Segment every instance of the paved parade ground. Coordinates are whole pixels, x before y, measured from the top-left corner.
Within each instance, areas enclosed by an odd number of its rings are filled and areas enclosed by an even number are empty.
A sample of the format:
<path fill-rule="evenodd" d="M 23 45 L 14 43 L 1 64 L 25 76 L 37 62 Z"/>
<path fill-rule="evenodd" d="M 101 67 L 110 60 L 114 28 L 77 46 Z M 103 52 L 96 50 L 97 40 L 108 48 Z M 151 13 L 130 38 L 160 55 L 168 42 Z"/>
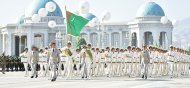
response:
<path fill-rule="evenodd" d="M 145 80 L 138 78 L 119 77 L 108 78 L 106 77 L 97 77 L 93 78 L 90 80 L 82 80 L 78 78 L 70 80 L 67 80 L 63 78 L 59 77 L 56 82 L 50 82 L 47 77 L 40 77 L 32 79 L 28 77 L 23 77 L 23 73 L 21 72 L 9 72 L 4 75 L 0 74 L 0 88 L 190 88 L 190 77 L 184 77 L 171 79 L 167 77 L 157 78 L 152 78 Z"/>

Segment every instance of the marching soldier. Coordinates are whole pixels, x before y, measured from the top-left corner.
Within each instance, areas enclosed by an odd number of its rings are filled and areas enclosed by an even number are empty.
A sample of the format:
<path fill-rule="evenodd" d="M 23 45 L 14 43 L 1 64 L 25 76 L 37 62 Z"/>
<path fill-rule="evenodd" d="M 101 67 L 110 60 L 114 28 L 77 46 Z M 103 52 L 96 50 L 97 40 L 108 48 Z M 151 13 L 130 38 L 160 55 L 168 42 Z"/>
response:
<path fill-rule="evenodd" d="M 75 67 L 75 71 L 76 71 L 75 75 L 78 76 L 80 72 L 79 67 L 80 69 L 81 58 L 80 53 L 80 49 L 76 49 L 76 53 L 74 59 L 75 63 L 74 61 Z"/>
<path fill-rule="evenodd" d="M 34 46 L 32 46 L 32 49 L 30 58 L 30 62 L 32 70 L 32 74 L 31 78 L 35 78 L 33 77 L 37 78 L 38 76 L 37 69 L 37 65 L 39 58 L 39 54 L 36 47 Z"/>
<path fill-rule="evenodd" d="M 173 46 L 170 46 L 170 49 L 167 53 L 167 61 L 168 59 L 167 63 L 169 64 L 169 74 L 171 77 L 172 78 L 173 77 L 174 69 L 174 50 Z"/>
<path fill-rule="evenodd" d="M 6 61 L 6 58 L 5 53 L 3 53 L 0 59 L 0 66 L 2 69 L 2 74 L 5 74 Z"/>
<path fill-rule="evenodd" d="M 96 54 L 95 56 L 96 52 L 96 49 L 94 48 L 90 49 L 92 50 L 92 54 L 94 59 L 93 58 L 92 64 L 93 62 L 92 67 L 92 76 L 95 76 L 96 75 L 95 71 L 96 67 Z"/>
<path fill-rule="evenodd" d="M 45 47 L 44 54 L 44 56 L 45 62 L 43 62 L 45 70 L 44 72 L 44 76 L 49 75 L 49 69 L 48 56 L 48 47 Z"/>
<path fill-rule="evenodd" d="M 87 72 L 88 76 L 89 80 L 92 73 L 92 68 L 91 70 L 93 61 L 93 55 L 91 50 L 92 46 L 93 45 L 89 44 L 88 43 L 86 52 L 87 56 L 87 60 L 88 58 L 87 63 L 88 61 L 87 65 L 88 69 L 87 67 L 88 74 Z"/>
<path fill-rule="evenodd" d="M 143 50 L 141 54 L 141 59 L 140 57 L 141 61 L 141 64 L 143 68 L 143 73 L 142 77 L 143 79 L 147 79 L 148 71 L 148 66 L 150 62 L 150 55 L 148 50 L 146 46 L 145 47 L 144 45 Z"/>
<path fill-rule="evenodd" d="M 71 79 L 73 68 L 73 60 L 72 56 L 73 54 L 71 48 L 71 44 L 69 41 L 67 44 L 67 47 L 64 48 L 63 51 L 64 52 L 66 57 L 65 56 L 65 60 L 66 62 L 64 68 L 65 66 L 64 71 L 65 69 L 64 74 L 66 75 L 66 79 Z"/>
<path fill-rule="evenodd" d="M 140 61 L 141 49 L 139 48 L 137 48 L 136 52 L 137 52 L 136 56 L 137 55 L 136 59 L 137 57 L 136 64 L 136 70 L 137 68 L 136 72 L 136 76 L 140 76 L 141 72 L 140 68 L 141 70 L 140 65 Z"/>
<path fill-rule="evenodd" d="M 82 75 L 82 79 L 85 78 L 90 78 L 90 73 L 91 65 L 93 60 L 91 56 L 93 56 L 89 54 L 90 52 L 91 51 L 87 51 L 87 47 L 85 46 L 83 46 L 83 49 L 81 51 L 81 66 L 79 67 L 81 67 L 83 71 Z M 92 54 L 92 53 L 91 52 L 91 54 Z M 91 59 L 90 60 L 90 58 L 91 58 Z"/>
<path fill-rule="evenodd" d="M 150 46 L 149 47 L 150 60 L 149 72 L 150 78 L 152 76 L 154 64 L 153 65 L 154 52 L 154 47 Z"/>
<path fill-rule="evenodd" d="M 44 69 L 46 65 L 44 64 L 48 61 L 47 60 L 45 57 L 45 53 L 43 49 L 40 49 L 39 58 L 40 72 L 40 74 L 41 72 L 44 77 L 45 71 L 44 73 Z"/>
<path fill-rule="evenodd" d="M 57 66 L 60 61 L 60 56 L 59 58 L 60 52 L 56 47 L 56 43 L 55 42 L 51 42 L 51 47 L 48 53 L 48 61 L 50 66 L 51 72 L 50 76 L 51 78 L 52 83 L 54 81 L 56 81 L 57 77 L 56 70 L 57 72 Z"/>
<path fill-rule="evenodd" d="M 30 54 L 27 47 L 26 49 L 25 47 L 24 52 L 20 55 L 21 59 L 21 63 L 22 61 L 24 65 L 25 75 L 26 78 L 29 74 L 28 69 L 28 67 L 30 58 Z"/>
<path fill-rule="evenodd" d="M 112 48 L 111 51 L 111 64 L 110 73 L 111 71 L 110 76 L 114 76 L 114 72 L 115 64 L 115 58 L 117 57 L 116 53 L 115 48 Z"/>
<path fill-rule="evenodd" d="M 106 77 L 110 77 L 110 75 L 111 71 L 110 73 L 111 67 L 111 52 L 109 47 L 106 47 L 105 56 L 105 65 L 107 65 L 107 67 L 105 69 L 105 74 L 108 76 Z"/>
<path fill-rule="evenodd" d="M 103 48 L 100 53 L 101 54 L 100 59 L 100 74 L 101 76 L 104 75 L 105 71 L 105 67 L 107 67 L 107 65 L 105 63 L 105 50 Z"/>
<path fill-rule="evenodd" d="M 100 48 L 96 48 L 96 50 L 94 54 L 93 64 L 93 68 L 95 68 L 95 74 L 93 75 L 97 76 L 100 74 L 98 74 L 100 71 L 100 63 L 101 55 L 99 49 Z"/>
<path fill-rule="evenodd" d="M 63 70 L 65 70 L 64 67 L 65 67 L 65 63 L 66 61 L 65 60 L 66 56 L 64 51 L 63 48 L 60 50 L 60 61 L 58 69 L 58 74 L 64 76 Z"/>
<path fill-rule="evenodd" d="M 124 55 L 123 56 L 124 51 L 125 50 L 121 49 L 120 48 L 117 60 L 118 64 L 118 67 L 117 70 L 118 68 L 117 73 L 120 77 L 122 75 L 123 67 L 123 61 L 124 63 L 123 59 Z"/>
<path fill-rule="evenodd" d="M 126 55 L 125 60 L 125 69 L 124 67 L 126 75 L 128 75 L 130 77 L 131 76 L 132 68 L 132 61 L 133 53 L 131 49 L 131 46 L 128 46 L 127 49 L 126 53 L 125 57 Z"/>

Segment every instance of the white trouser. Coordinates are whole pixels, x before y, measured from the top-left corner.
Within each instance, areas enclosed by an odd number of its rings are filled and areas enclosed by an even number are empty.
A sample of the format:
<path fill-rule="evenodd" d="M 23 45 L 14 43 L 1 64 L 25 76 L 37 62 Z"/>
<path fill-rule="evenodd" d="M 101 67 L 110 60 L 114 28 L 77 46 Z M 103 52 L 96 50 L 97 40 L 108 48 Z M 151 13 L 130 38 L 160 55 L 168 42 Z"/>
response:
<path fill-rule="evenodd" d="M 40 71 L 39 75 L 42 74 L 43 75 L 44 74 L 43 67 L 43 63 L 41 62 L 39 63 L 40 67 Z"/>
<path fill-rule="evenodd" d="M 66 62 L 64 68 L 65 66 L 64 73 L 65 74 L 67 79 L 71 79 L 73 68 L 73 66 L 71 57 L 66 57 L 65 60 L 66 58 Z"/>
<path fill-rule="evenodd" d="M 174 71 L 174 63 L 172 62 L 168 62 L 169 66 L 169 75 L 173 77 Z"/>
<path fill-rule="evenodd" d="M 25 74 L 25 76 L 28 76 L 29 72 L 28 74 L 28 63 L 26 62 L 22 63 L 24 64 Z"/>
<path fill-rule="evenodd" d="M 44 76 L 49 75 L 49 67 L 48 63 L 44 62 L 43 65 L 45 69 L 43 76 L 44 74 Z"/>
<path fill-rule="evenodd" d="M 97 61 L 97 63 L 96 61 L 94 65 L 95 69 L 95 74 L 97 77 L 100 73 L 100 65 L 101 67 L 100 62 Z"/>
<path fill-rule="evenodd" d="M 32 75 L 33 76 L 37 76 L 38 75 L 36 70 L 37 64 L 35 63 L 31 63 Z"/>
<path fill-rule="evenodd" d="M 50 77 L 52 79 L 56 79 L 57 77 L 56 70 L 57 72 L 57 64 L 55 63 L 50 63 L 50 70 L 51 68 Z"/>
<path fill-rule="evenodd" d="M 58 66 L 58 75 L 63 75 L 62 64 L 65 68 L 65 62 L 61 61 Z M 65 69 L 64 68 L 64 70 L 65 70 Z"/>
<path fill-rule="evenodd" d="M 142 63 L 143 70 L 143 74 L 146 78 L 148 74 L 148 64 Z"/>

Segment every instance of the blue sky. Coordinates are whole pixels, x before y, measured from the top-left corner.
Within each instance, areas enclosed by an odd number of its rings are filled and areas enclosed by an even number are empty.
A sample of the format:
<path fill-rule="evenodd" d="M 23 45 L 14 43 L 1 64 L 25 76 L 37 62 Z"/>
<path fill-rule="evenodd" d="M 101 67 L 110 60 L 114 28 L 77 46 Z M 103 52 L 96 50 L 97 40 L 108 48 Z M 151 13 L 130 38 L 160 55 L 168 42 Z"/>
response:
<path fill-rule="evenodd" d="M 157 3 L 164 9 L 165 13 L 169 19 L 173 20 L 175 19 L 180 20 L 188 18 L 190 18 L 190 10 L 189 12 L 190 6 L 190 0 L 88 0 L 91 6 L 91 10 L 90 12 L 94 13 L 96 16 L 101 17 L 101 16 L 104 11 L 108 11 L 111 12 L 112 16 L 111 20 L 109 21 L 115 22 L 132 20 L 135 16 L 138 9 L 142 4 L 148 1 L 153 1 Z M 1 0 L 0 7 L 1 14 L 0 15 L 0 25 L 9 23 L 13 23 L 16 22 L 17 18 L 23 14 L 25 9 L 33 0 Z M 64 15 L 64 6 L 67 5 L 67 8 L 74 12 L 75 11 L 78 9 L 79 5 L 79 3 L 83 0 L 55 0 L 60 6 Z"/>

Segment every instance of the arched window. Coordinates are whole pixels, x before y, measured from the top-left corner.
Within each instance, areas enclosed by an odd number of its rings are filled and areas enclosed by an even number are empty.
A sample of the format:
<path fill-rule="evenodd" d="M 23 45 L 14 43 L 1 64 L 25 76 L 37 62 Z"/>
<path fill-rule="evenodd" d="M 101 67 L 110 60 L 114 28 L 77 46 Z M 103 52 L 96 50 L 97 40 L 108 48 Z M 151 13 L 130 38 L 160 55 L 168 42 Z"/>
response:
<path fill-rule="evenodd" d="M 34 46 L 39 47 L 37 48 L 42 48 L 43 47 L 43 43 L 44 43 L 42 34 L 35 34 L 34 37 Z"/>
<path fill-rule="evenodd" d="M 120 43 L 120 38 L 119 33 L 115 32 L 116 33 L 112 33 L 112 47 L 119 47 Z"/>
<path fill-rule="evenodd" d="M 166 32 L 160 32 L 159 43 L 162 48 L 166 48 L 166 43 L 167 45 L 166 41 L 167 35 L 166 37 Z"/>
<path fill-rule="evenodd" d="M 153 39 L 152 32 L 145 32 L 144 35 L 144 45 L 153 45 Z"/>
<path fill-rule="evenodd" d="M 136 47 L 137 45 L 137 33 L 133 32 L 135 33 L 132 33 L 132 41 L 131 45 Z"/>
<path fill-rule="evenodd" d="M 93 47 L 98 47 L 98 34 L 96 33 L 92 33 L 91 36 L 90 41 L 91 39 L 90 43 L 91 43 Z"/>

